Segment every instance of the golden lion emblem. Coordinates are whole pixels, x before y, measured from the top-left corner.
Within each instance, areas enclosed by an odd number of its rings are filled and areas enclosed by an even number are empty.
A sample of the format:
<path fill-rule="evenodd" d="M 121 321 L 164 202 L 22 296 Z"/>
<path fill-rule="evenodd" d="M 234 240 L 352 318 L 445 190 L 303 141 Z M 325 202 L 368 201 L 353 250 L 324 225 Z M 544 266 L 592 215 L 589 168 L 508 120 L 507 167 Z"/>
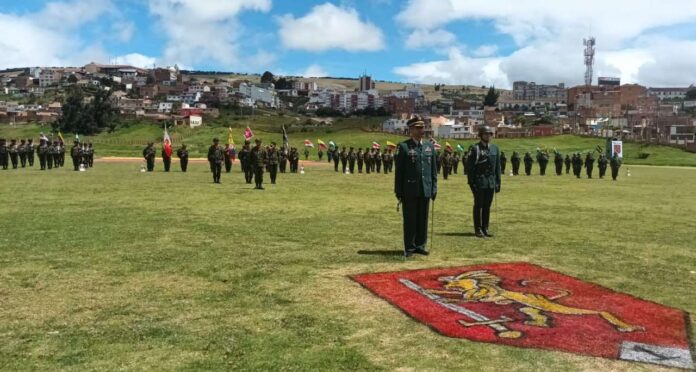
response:
<path fill-rule="evenodd" d="M 643 327 L 628 324 L 609 312 L 584 309 L 563 305 L 553 301 L 571 294 L 566 290 L 557 290 L 560 294 L 549 297 L 537 294 L 506 290 L 500 286 L 501 279 L 485 270 L 465 272 L 456 276 L 449 276 L 441 277 L 437 280 L 443 283 L 444 290 L 429 289 L 428 292 L 446 298 L 448 302 L 470 302 L 493 303 L 501 305 L 519 304 L 523 306 L 518 310 L 527 316 L 526 325 L 541 327 L 549 327 L 549 319 L 546 314 L 581 315 L 597 315 L 609 323 L 619 332 L 627 332 L 644 331 Z"/>

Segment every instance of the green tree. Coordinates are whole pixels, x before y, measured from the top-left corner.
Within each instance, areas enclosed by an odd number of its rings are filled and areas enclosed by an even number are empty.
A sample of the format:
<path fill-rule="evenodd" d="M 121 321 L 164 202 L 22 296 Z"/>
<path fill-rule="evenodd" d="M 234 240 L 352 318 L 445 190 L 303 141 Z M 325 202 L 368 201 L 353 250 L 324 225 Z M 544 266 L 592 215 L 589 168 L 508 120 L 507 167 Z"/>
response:
<path fill-rule="evenodd" d="M 73 74 L 72 74 L 67 78 L 68 83 L 74 84 L 78 82 L 78 81 L 77 77 Z"/>
<path fill-rule="evenodd" d="M 266 71 L 262 74 L 261 79 L 261 83 L 273 83 L 274 81 L 274 76 L 271 72 L 267 71 Z"/>
<path fill-rule="evenodd" d="M 686 99 L 689 100 L 696 100 L 696 87 L 692 87 L 687 91 L 686 95 Z"/>
<path fill-rule="evenodd" d="M 495 90 L 494 86 L 491 86 L 488 91 L 484 99 L 484 106 L 496 106 L 499 97 L 499 93 Z"/>
<path fill-rule="evenodd" d="M 94 135 L 104 128 L 111 128 L 116 116 L 116 111 L 112 104 L 111 97 L 111 91 L 100 88 L 93 89 L 86 91 L 78 87 L 72 87 L 62 107 L 62 112 L 59 118 L 53 125 L 54 130 L 60 130 L 64 132 L 77 133 L 85 135 Z M 89 103 L 85 103 L 85 96 L 91 96 Z"/>

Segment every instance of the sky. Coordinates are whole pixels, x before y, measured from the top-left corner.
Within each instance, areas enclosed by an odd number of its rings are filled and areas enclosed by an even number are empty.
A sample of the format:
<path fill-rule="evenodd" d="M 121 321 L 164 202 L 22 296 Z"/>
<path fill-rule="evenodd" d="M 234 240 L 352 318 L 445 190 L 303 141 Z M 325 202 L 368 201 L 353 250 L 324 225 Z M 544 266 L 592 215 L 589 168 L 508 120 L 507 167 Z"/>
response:
<path fill-rule="evenodd" d="M 483 85 L 509 89 L 516 80 L 534 81 L 540 84 L 578 85 L 584 81 L 583 38 L 596 37 L 595 76 L 621 77 L 622 83 L 635 83 L 655 87 L 687 86 L 696 83 L 696 0 L 402 0 L 53 0 L 0 0 L 0 69 L 35 66 L 81 66 L 91 62 L 128 64 L 143 67 L 179 65 L 183 69 L 253 73 L 313 77 L 358 77 L 365 72 L 378 80 L 405 82 Z"/>

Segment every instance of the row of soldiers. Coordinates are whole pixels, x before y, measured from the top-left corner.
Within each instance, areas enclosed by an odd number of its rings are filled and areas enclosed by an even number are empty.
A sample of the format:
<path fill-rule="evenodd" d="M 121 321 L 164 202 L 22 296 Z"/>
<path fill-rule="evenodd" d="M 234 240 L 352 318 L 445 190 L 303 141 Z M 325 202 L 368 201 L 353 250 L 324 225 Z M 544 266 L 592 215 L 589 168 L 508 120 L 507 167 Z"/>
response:
<path fill-rule="evenodd" d="M 28 167 L 33 167 L 36 155 L 38 155 L 40 168 L 42 170 L 64 167 L 65 159 L 65 147 L 62 141 L 50 141 L 46 138 L 42 138 L 38 146 L 34 146 L 33 139 L 21 139 L 19 143 L 13 138 L 8 145 L 4 138 L 0 138 L 0 166 L 3 170 L 7 170 L 11 164 L 13 169 Z M 77 171 L 80 163 L 90 167 L 93 165 L 94 151 L 92 144 L 88 143 L 79 144 L 76 140 L 75 145 L 71 150 L 71 155 Z"/>
<path fill-rule="evenodd" d="M 339 172 L 339 162 L 340 160 L 342 173 L 348 172 L 352 174 L 355 173 L 356 164 L 358 173 L 363 173 L 363 167 L 366 173 L 378 173 L 382 172 L 386 174 L 393 172 L 394 160 L 394 155 L 391 148 L 380 150 L 367 148 L 363 151 L 360 147 L 356 152 L 354 146 L 348 149 L 344 146 L 340 151 L 336 148 L 329 149 L 327 152 L 327 158 L 329 163 L 333 162 L 335 172 Z"/>
<path fill-rule="evenodd" d="M 588 152 L 584 159 L 579 152 L 564 157 L 560 152 L 555 152 L 554 159 L 555 173 L 559 176 L 563 174 L 563 169 L 565 165 L 565 174 L 569 174 L 572 166 L 573 173 L 577 178 L 581 178 L 583 165 L 585 168 L 587 177 L 591 179 L 593 174 L 595 161 L 597 161 L 600 179 L 606 175 L 607 167 L 611 167 L 613 181 L 617 179 L 619 170 L 621 166 L 621 158 L 615 153 L 609 160 L 604 154 L 600 154 L 599 159 L 595 160 L 592 152 Z M 511 158 L 512 168 L 512 174 L 515 176 L 519 175 L 520 162 L 524 161 L 524 171 L 527 176 L 531 176 L 534 159 L 528 151 L 521 160 L 519 153 L 514 152 Z M 543 176 L 546 174 L 546 169 L 549 162 L 549 154 L 545 151 L 537 151 L 536 161 L 539 165 L 539 174 Z M 505 160 L 501 163 L 503 174 L 505 170 Z M 504 153 L 501 159 L 504 159 Z"/>

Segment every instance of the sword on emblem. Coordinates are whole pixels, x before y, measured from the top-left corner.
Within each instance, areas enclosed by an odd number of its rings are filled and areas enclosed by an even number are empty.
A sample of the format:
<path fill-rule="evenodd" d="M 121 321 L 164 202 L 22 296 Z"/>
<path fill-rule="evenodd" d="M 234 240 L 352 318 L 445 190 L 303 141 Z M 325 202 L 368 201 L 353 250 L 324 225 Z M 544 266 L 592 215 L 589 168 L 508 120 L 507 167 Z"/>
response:
<path fill-rule="evenodd" d="M 444 298 L 436 294 L 432 293 L 415 283 L 407 279 L 398 279 L 401 284 L 431 300 L 443 307 L 455 312 L 466 316 L 476 321 L 474 322 L 466 322 L 460 319 L 459 323 L 466 327 L 475 326 L 486 326 L 494 330 L 497 336 L 503 338 L 521 338 L 522 332 L 511 330 L 501 323 L 509 322 L 513 320 L 504 316 L 500 319 L 494 320 L 462 306 L 450 303 Z"/>

